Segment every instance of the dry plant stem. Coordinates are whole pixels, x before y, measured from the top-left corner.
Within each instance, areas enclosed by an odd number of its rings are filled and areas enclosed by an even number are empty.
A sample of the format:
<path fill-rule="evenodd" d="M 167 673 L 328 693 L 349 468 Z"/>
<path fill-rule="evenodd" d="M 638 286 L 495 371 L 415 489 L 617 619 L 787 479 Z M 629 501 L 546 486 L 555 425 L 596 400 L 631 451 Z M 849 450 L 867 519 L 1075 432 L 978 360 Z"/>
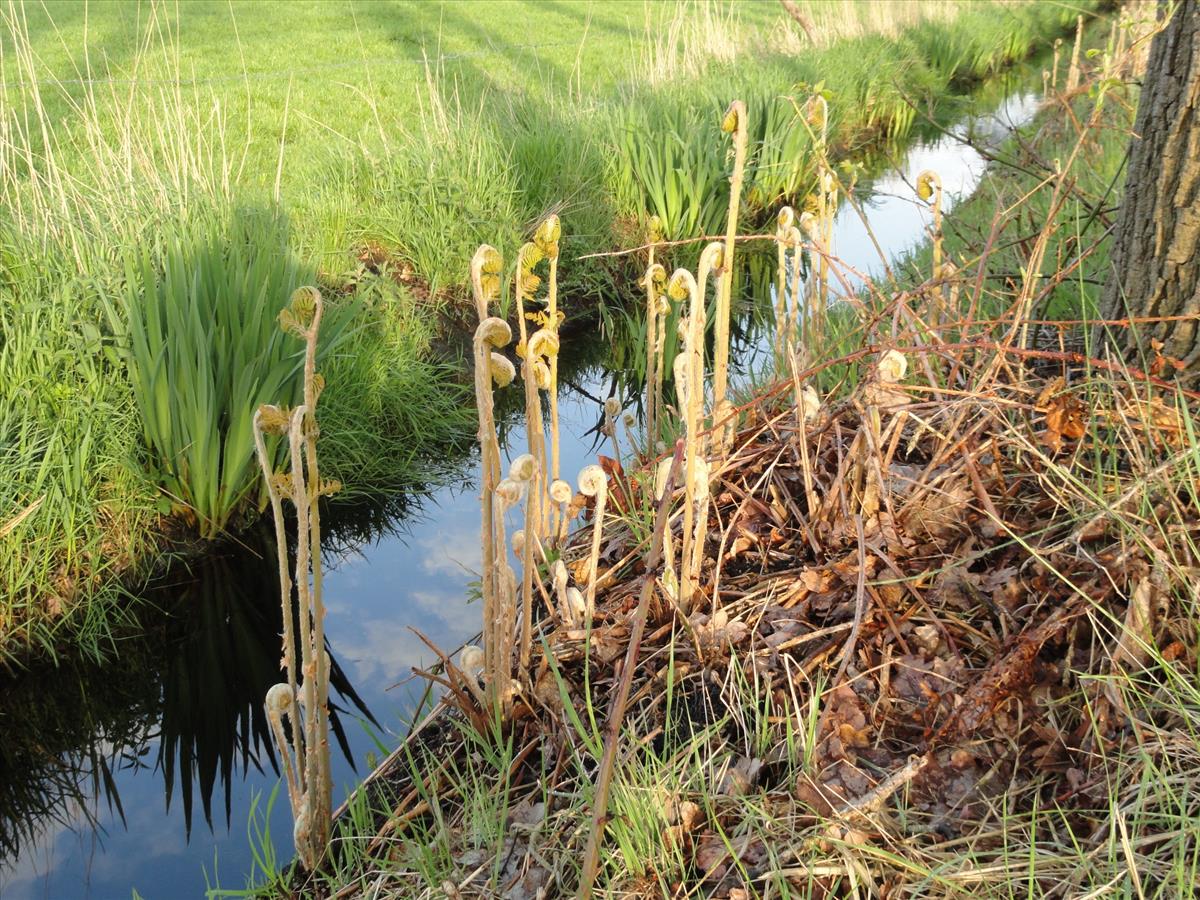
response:
<path fill-rule="evenodd" d="M 734 133 L 734 165 L 731 180 L 729 205 L 720 280 L 717 294 L 714 366 L 714 423 L 717 427 L 716 440 L 718 452 L 722 455 L 726 452 L 734 431 L 733 424 L 729 419 L 728 385 L 729 341 L 733 268 L 737 227 L 748 142 L 747 133 L 746 109 L 743 101 L 735 100 L 729 105 L 722 127 L 725 131 Z"/>
<path fill-rule="evenodd" d="M 862 516 L 857 514 L 854 517 L 858 546 L 858 569 L 856 591 L 856 607 L 851 631 L 843 647 L 839 664 L 833 679 L 830 683 L 830 690 L 836 690 L 844 677 L 857 642 L 864 616 L 867 603 L 866 578 L 866 547 Z M 826 704 L 821 712 L 815 734 L 820 735 L 829 713 L 830 705 Z"/>
<path fill-rule="evenodd" d="M 661 572 L 663 544 L 674 488 L 684 449 L 683 442 L 677 441 L 666 485 L 656 511 L 650 552 L 633 621 L 619 684 L 609 712 L 604 751 L 598 775 L 593 804 L 592 824 L 585 853 L 578 896 L 582 900 L 590 899 L 598 870 L 600 844 L 602 839 L 609 792 L 621 730 L 644 631 L 649 602 Z"/>

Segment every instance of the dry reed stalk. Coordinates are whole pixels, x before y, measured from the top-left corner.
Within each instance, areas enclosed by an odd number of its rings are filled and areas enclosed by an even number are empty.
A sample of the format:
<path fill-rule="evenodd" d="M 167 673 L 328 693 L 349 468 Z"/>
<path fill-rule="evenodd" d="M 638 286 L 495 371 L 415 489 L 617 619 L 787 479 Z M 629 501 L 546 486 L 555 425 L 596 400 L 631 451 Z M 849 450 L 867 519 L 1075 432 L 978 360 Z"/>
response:
<path fill-rule="evenodd" d="M 742 101 L 734 100 L 727 109 L 721 125 L 723 131 L 734 135 L 734 155 L 733 170 L 730 182 L 730 196 L 716 308 L 713 396 L 713 420 L 718 455 L 725 455 L 735 430 L 734 423 L 730 420 L 730 405 L 728 399 L 728 377 L 732 282 L 738 219 L 748 145 L 746 108 Z"/>

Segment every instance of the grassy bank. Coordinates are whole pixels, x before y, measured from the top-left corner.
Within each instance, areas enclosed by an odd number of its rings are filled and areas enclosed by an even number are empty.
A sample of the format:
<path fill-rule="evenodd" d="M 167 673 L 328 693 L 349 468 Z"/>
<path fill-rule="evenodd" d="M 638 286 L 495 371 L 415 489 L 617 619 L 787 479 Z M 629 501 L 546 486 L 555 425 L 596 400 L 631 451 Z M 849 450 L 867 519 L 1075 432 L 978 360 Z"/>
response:
<path fill-rule="evenodd" d="M 861 141 L 906 133 L 914 123 L 905 96 L 939 98 L 1019 57 L 1073 20 L 1075 9 L 1041 4 L 811 4 L 818 46 L 810 46 L 774 3 L 639 7 L 558 4 L 553 10 L 516 4 L 377 6 L 309 4 L 239 7 L 197 5 L 12 5 L 3 10 L 6 50 L 2 63 L 0 364 L 0 660 L 9 665 L 69 641 L 102 655 L 121 604 L 121 589 L 171 549 L 246 521 L 263 501 L 249 467 L 248 414 L 269 384 L 278 400 L 296 391 L 296 359 L 283 348 L 247 368 L 264 326 L 296 284 L 314 279 L 325 288 L 340 324 L 327 348 L 327 471 L 352 492 L 391 490 L 421 476 L 429 450 L 468 436 L 452 368 L 429 361 L 436 325 L 465 279 L 461 262 L 484 236 L 512 243 L 550 206 L 561 204 L 568 253 L 605 247 L 657 213 L 669 235 L 712 224 L 723 189 L 720 167 L 698 152 L 716 134 L 712 113 L 734 95 L 747 98 L 756 124 L 746 218 L 761 216 L 781 195 L 806 194 L 813 173 L 800 164 L 810 134 L 778 94 L 798 82 L 821 83 L 834 100 L 831 143 L 849 155 Z M 580 265 L 564 288 L 566 310 L 604 290 L 609 272 Z M 554 40 L 522 40 L 517 26 L 533 17 Z"/>
<path fill-rule="evenodd" d="M 1019 170 L 998 168 L 947 228 L 951 268 L 928 277 L 928 257 L 913 257 L 906 290 L 881 285 L 812 316 L 815 282 L 806 278 L 801 331 L 781 324 L 780 344 L 791 343 L 775 385 L 739 403 L 731 445 L 720 442 L 719 403 L 693 388 L 668 419 L 681 440 L 667 459 L 629 455 L 570 501 L 575 514 L 594 502 L 593 520 L 566 542 L 550 536 L 536 565 L 528 532 L 522 532 L 523 576 L 539 596 L 530 659 L 515 654 L 516 619 L 506 620 L 511 658 L 467 649 L 429 674 L 446 694 L 439 709 L 348 803 L 321 872 L 265 872 L 264 895 L 458 897 L 623 896 L 807 897 L 1195 896 L 1200 839 L 1197 638 L 1198 395 L 1162 377 L 1170 366 L 1136 371 L 1084 343 L 1077 353 L 1042 347 L 1032 326 L 1044 305 L 1064 316 L 1062 340 L 1090 333 L 1069 323 L 1087 317 L 1090 281 L 1104 271 L 1089 221 L 1106 215 L 1135 98 L 1103 77 L 1075 96 L 1056 97 L 1024 147 L 1009 148 Z M 514 496 L 510 525 L 535 528 L 536 480 L 513 492 L 520 464 L 540 465 L 534 440 L 528 458 L 516 459 L 495 494 Z M 690 274 L 676 272 L 668 296 L 703 315 Z M 484 642 L 498 636 L 484 599 Z M 571 589 L 595 597 L 595 605 L 572 606 Z M 503 513 L 489 532 L 506 549 Z"/>

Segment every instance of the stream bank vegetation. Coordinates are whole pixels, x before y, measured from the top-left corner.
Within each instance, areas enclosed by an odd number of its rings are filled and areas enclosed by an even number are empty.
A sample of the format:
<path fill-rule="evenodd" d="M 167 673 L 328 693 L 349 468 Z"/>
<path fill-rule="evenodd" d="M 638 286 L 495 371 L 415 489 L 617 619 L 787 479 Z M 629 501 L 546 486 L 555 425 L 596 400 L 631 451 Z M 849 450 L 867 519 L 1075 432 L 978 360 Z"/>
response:
<path fill-rule="evenodd" d="M 993 207 L 983 244 L 944 242 L 942 266 L 902 284 L 846 290 L 851 272 L 808 231 L 798 241 L 801 254 L 826 257 L 831 305 L 814 316 L 819 285 L 814 273 L 792 294 L 787 260 L 778 268 L 780 369 L 773 385 L 731 401 L 726 419 L 705 362 L 716 352 L 697 337 L 701 290 L 719 288 L 733 255 L 719 242 L 701 251 L 699 271 L 666 276 L 651 258 L 645 281 L 652 315 L 659 295 L 688 308 L 683 347 L 655 410 L 676 435 L 673 452 L 629 455 L 584 472 L 566 517 L 592 509 L 593 521 L 562 542 L 539 523 L 545 497 L 538 483 L 540 429 L 503 477 L 484 468 L 492 512 L 481 519 L 486 585 L 482 645 L 445 655 L 427 675 L 445 694 L 404 743 L 342 808 L 323 869 L 270 874 L 266 890 L 317 896 L 474 897 L 624 896 L 803 897 L 1089 896 L 1108 891 L 1151 897 L 1193 896 L 1197 881 L 1200 757 L 1196 572 L 1200 569 L 1200 451 L 1195 392 L 1173 378 L 1175 362 L 1153 351 L 1141 368 L 1109 352 L 1105 333 L 1140 323 L 1095 320 L 1088 282 L 1104 236 L 1081 226 L 1110 214 L 1115 171 L 1097 188 L 1089 173 L 1112 141 L 1127 138 L 1132 104 L 1118 43 L 1097 57 L 1095 77 L 1049 94 L 1047 166 L 1032 147 L 1020 159 L 1018 202 Z M 511 338 L 480 306 L 480 390 L 513 374 L 490 357 Z M 1054 302 L 1074 311 L 1041 332 L 1032 312 Z M 548 388 L 527 341 L 521 369 L 538 393 Z M 513 555 L 504 539 L 507 510 L 526 524 Z M 758 239 L 794 245 L 785 215 Z M 518 265 L 514 290 L 532 295 L 538 284 Z M 492 425 L 481 402 L 480 437 L 488 459 Z M 507 280 L 487 275 L 485 305 Z M 937 203 L 933 176 L 918 193 Z"/>
<path fill-rule="evenodd" d="M 644 23 L 582 2 L 536 13 L 572 40 L 545 46 L 477 44 L 471 36 L 512 20 L 499 4 L 472 8 L 480 22 L 456 21 L 460 9 L 418 3 L 402 18 L 359 14 L 331 24 L 321 5 L 290 4 L 289 56 L 282 58 L 269 8 L 196 3 L 178 7 L 156 2 L 139 7 L 7 4 L 0 11 L 6 53 L 0 64 L 0 605 L 0 665 L 12 670 L 73 644 L 95 659 L 111 654 L 133 590 L 171 555 L 199 552 L 210 539 L 235 534 L 264 510 L 268 497 L 256 480 L 250 420 L 259 402 L 292 403 L 300 389 L 300 351 L 265 330 L 297 284 L 319 284 L 330 306 L 321 350 L 326 376 L 324 466 L 350 497 L 404 490 L 469 441 L 471 416 L 458 365 L 434 352 L 441 320 L 466 310 L 463 261 L 483 239 L 506 247 L 557 203 L 572 225 L 572 251 L 609 248 L 656 214 L 665 238 L 725 232 L 727 216 L 722 167 L 709 151 L 728 100 L 741 96 L 749 114 L 741 226 L 769 216 L 778 200 L 806 195 L 816 174 L 806 163 L 812 133 L 779 97 L 781 85 L 809 82 L 837 100 L 827 129 L 833 158 L 845 158 L 866 142 L 906 136 L 917 121 L 908 96 L 940 101 L 1018 59 L 1096 5 L 959 3 L 805 4 L 816 36 L 804 36 L 776 5 L 706 2 L 648 7 Z M 612 267 L 597 260 L 571 267 L 568 314 L 612 296 Z M 395 41 L 440 52 L 396 58 Z"/>

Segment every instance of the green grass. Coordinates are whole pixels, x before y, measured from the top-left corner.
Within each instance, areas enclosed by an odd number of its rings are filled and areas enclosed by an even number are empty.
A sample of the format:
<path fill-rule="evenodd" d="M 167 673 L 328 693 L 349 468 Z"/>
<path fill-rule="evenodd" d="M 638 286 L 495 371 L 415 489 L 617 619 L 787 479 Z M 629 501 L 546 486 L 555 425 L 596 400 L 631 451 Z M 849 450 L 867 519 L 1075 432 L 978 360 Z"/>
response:
<path fill-rule="evenodd" d="M 161 364 L 149 343 L 131 356 L 123 337 L 149 286 L 164 286 L 144 268 L 165 272 L 160 246 L 185 248 L 196 232 L 233 210 L 260 209 L 288 223 L 286 257 L 357 311 L 327 365 L 325 461 L 351 494 L 393 490 L 428 471 L 429 450 L 470 438 L 451 364 L 431 358 L 438 317 L 461 293 L 468 256 L 483 239 L 508 249 L 550 207 L 561 210 L 567 255 L 611 246 L 666 201 L 683 224 L 720 218 L 723 172 L 685 148 L 714 137 L 719 110 L 735 95 L 748 99 L 756 131 L 749 216 L 761 215 L 780 195 L 804 194 L 809 169 L 796 159 L 807 140 L 781 96 L 802 82 L 822 82 L 842 116 L 835 134 L 843 146 L 913 127 L 904 95 L 937 97 L 1046 41 L 1075 15 L 1069 6 L 944 4 L 810 5 L 821 30 L 820 47 L 799 47 L 796 29 L 773 2 L 635 6 L 562 0 L 553 4 L 350 3 L 14 4 L 0 9 L 0 334 L 0 662 L 78 641 L 99 656 L 109 649 L 109 621 L 121 604 L 118 586 L 156 563 L 163 496 L 211 535 L 255 507 L 239 451 L 215 464 L 219 448 L 243 447 L 244 411 L 269 388 L 239 381 L 248 347 L 213 339 L 190 287 L 158 293 L 161 310 L 197 327 L 162 337 L 176 371 L 163 409 Z M 568 316 L 604 293 L 613 271 L 595 263 L 577 266 L 563 290 Z M 657 156 L 640 167 L 620 151 L 621 137 L 636 127 Z M 279 302 L 287 276 L 268 292 L 247 291 L 265 309 Z M 939 60 L 947 30 L 972 51 Z M 1007 34 L 1004 50 L 981 65 L 979 55 Z M 676 147 L 690 163 L 666 166 Z M 222 303 L 241 275 L 228 272 Z"/>

